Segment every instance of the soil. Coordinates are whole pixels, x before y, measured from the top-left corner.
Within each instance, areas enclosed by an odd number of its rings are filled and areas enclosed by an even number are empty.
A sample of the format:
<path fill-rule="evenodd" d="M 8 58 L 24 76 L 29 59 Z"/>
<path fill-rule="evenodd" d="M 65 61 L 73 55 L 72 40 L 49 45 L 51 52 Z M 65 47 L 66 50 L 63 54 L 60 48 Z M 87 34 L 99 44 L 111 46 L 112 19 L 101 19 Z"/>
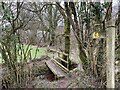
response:
<path fill-rule="evenodd" d="M 30 66 L 31 70 L 32 69 L 34 65 L 34 69 L 35 68 L 34 72 L 33 76 L 34 74 L 34 79 L 30 80 L 32 81 L 27 81 L 29 82 L 26 86 L 26 88 L 93 88 L 98 87 L 96 88 L 100 87 L 100 82 L 99 82 L 94 78 L 95 77 L 91 75 L 87 75 L 82 71 L 76 70 L 78 65 L 79 64 L 74 63 L 73 62 L 70 68 L 70 70 L 73 72 L 68 73 L 68 77 L 64 78 L 55 78 L 54 74 L 52 73 L 46 65 L 45 62 L 45 60 L 49 60 L 50 58 L 47 56 L 43 56 L 39 59 L 38 59 L 28 62 L 26 67 L 27 69 L 27 66 Z M 2 77 L 2 65 L 0 65 L 0 80 L 3 80 L 1 79 Z M 2 82 L 3 81 L 0 81 L 0 85 Z M 119 85 L 119 83 L 115 84 L 118 85 Z"/>
<path fill-rule="evenodd" d="M 83 74 L 83 72 L 80 72 L 80 74 L 77 73 L 79 72 L 74 71 L 71 73 L 69 73 L 67 78 L 55 78 L 54 74 L 48 69 L 45 63 L 45 60 L 49 60 L 49 57 L 45 56 L 43 56 L 39 59 L 37 59 L 27 63 L 25 67 L 26 70 L 28 66 L 32 69 L 34 65 L 35 71 L 34 69 L 34 73 L 33 76 L 34 74 L 34 79 L 32 81 L 28 81 L 27 85 L 24 87 L 29 88 L 67 88 L 70 84 L 70 87 L 79 87 L 79 85 L 74 84 L 76 83 L 78 84 L 78 80 L 77 77 L 81 77 L 82 76 L 78 76 Z M 88 82 L 88 79 L 84 80 L 83 80 L 85 77 L 81 78 L 80 78 L 82 82 L 82 83 L 80 82 L 80 86 L 83 87 L 86 87 L 86 84 L 89 84 L 87 83 L 86 82 Z M 77 67 L 77 64 L 76 63 L 72 63 L 70 70 L 71 68 L 71 70 Z M 0 65 L 0 76 L 2 76 L 2 65 Z M 84 86 L 84 81 L 85 81 L 85 85 Z M 1 82 L 2 84 L 2 81 Z"/>
<path fill-rule="evenodd" d="M 0 64 L 0 89 L 2 86 L 2 64 Z"/>

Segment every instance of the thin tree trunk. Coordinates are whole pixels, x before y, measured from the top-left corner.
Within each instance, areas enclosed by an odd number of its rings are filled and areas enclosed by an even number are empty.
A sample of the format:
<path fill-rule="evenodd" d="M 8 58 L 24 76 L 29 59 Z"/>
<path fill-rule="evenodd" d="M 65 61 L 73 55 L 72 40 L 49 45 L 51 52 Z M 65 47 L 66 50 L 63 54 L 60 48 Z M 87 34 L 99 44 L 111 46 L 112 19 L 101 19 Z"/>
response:
<path fill-rule="evenodd" d="M 69 58 L 70 46 L 70 23 L 68 17 L 67 17 L 65 18 L 64 19 L 64 28 L 65 42 L 65 48 L 64 52 L 69 55 L 67 56 L 63 55 L 63 59 L 69 62 L 68 67 L 69 68 L 71 62 Z M 68 11 L 68 7 L 67 9 L 68 5 L 69 4 L 65 3 L 66 14 Z M 67 64 L 63 63 L 66 67 L 67 67 Z"/>
<path fill-rule="evenodd" d="M 74 2 L 70 2 L 69 5 L 70 9 L 71 7 L 72 13 L 74 16 L 74 23 L 70 15 L 68 15 L 69 17 L 69 19 L 71 23 L 72 27 L 74 31 L 74 33 L 78 43 L 79 55 L 80 60 L 81 60 L 83 65 L 83 69 L 86 69 L 87 65 L 88 61 L 87 63 L 87 58 L 83 47 L 82 40 L 80 36 L 80 27 L 78 23 L 76 9 L 75 11 L 75 6 Z M 71 14 L 70 11 L 69 13 Z"/>
<path fill-rule="evenodd" d="M 70 66 L 70 63 L 69 57 L 70 47 L 70 23 L 68 18 L 67 17 L 64 21 L 64 28 L 65 42 L 65 48 L 64 52 L 67 54 L 69 54 L 67 55 L 69 56 L 63 55 L 63 59 L 67 61 L 68 59 L 69 63 Z M 67 65 L 65 63 L 64 65 L 67 67 Z M 69 68 L 69 67 L 68 66 L 68 68 Z"/>

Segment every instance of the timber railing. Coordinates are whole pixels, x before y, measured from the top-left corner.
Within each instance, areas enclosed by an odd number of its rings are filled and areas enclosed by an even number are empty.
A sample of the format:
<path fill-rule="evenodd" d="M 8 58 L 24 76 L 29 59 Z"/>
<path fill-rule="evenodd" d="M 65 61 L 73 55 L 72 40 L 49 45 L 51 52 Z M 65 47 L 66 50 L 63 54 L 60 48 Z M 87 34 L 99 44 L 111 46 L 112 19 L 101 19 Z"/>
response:
<path fill-rule="evenodd" d="M 57 51 L 58 50 L 50 49 L 49 47 L 47 50 L 50 52 L 53 53 L 53 60 L 54 60 L 54 62 L 56 62 L 59 66 L 65 69 L 68 71 L 67 69 L 68 69 L 69 66 L 69 62 L 68 59 L 69 59 L 68 54 L 64 53 L 65 52 Z M 57 59 L 67 64 L 67 69 L 66 68 L 64 68 L 64 66 L 55 59 L 55 56 L 54 57 L 55 53 L 57 53 Z M 62 56 L 64 55 L 67 56 L 67 61 L 63 59 L 62 59 L 61 54 Z"/>

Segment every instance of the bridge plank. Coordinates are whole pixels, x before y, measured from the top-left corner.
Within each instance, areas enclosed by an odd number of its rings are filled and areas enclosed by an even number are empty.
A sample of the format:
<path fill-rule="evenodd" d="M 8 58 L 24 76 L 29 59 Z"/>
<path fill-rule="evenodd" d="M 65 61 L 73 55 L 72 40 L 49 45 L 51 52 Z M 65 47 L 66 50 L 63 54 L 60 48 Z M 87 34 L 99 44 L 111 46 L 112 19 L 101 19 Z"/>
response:
<path fill-rule="evenodd" d="M 55 59 L 52 59 L 55 64 L 59 67 L 61 68 L 59 69 L 62 69 L 65 73 L 66 71 L 66 73 L 70 71 L 64 66 Z"/>
<path fill-rule="evenodd" d="M 55 75 L 59 78 L 61 77 L 65 77 L 66 75 L 66 73 L 64 72 L 55 64 L 54 63 L 52 60 L 48 60 L 47 59 L 46 64 L 49 68 L 54 74 Z"/>

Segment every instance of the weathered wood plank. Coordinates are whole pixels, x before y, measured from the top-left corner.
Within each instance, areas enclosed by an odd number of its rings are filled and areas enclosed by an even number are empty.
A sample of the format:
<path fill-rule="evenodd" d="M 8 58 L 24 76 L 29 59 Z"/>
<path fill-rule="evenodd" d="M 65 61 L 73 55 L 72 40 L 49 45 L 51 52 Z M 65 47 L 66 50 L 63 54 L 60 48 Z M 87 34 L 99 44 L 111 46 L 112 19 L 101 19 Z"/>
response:
<path fill-rule="evenodd" d="M 61 54 L 67 56 L 69 55 L 63 52 L 58 51 L 53 49 L 48 48 L 49 51 L 59 53 L 57 54 Z"/>
<path fill-rule="evenodd" d="M 63 59 L 59 57 L 56 58 L 68 64 L 68 61 L 66 61 Z"/>
<path fill-rule="evenodd" d="M 61 69 L 67 73 L 70 71 L 60 63 L 54 59 L 52 59 L 56 65 L 60 67 Z"/>
<path fill-rule="evenodd" d="M 46 64 L 53 73 L 55 75 L 59 78 L 61 77 L 65 77 L 66 75 L 66 73 L 61 70 L 52 60 L 48 60 L 47 59 Z"/>

